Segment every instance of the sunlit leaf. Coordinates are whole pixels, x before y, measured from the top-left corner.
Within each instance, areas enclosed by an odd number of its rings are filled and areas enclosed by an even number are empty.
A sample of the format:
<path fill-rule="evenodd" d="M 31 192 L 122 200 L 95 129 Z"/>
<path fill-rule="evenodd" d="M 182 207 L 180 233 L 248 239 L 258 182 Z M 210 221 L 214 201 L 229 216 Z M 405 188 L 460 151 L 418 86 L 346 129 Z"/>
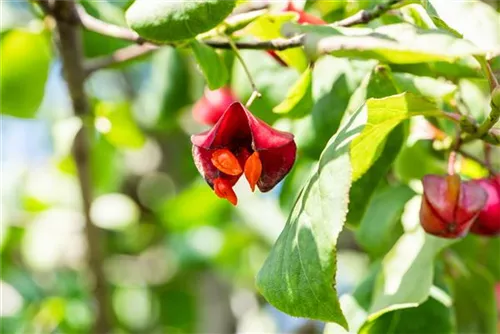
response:
<path fill-rule="evenodd" d="M 340 57 L 348 57 L 368 59 L 375 59 L 389 63 L 406 64 L 434 61 L 442 61 L 453 62 L 462 57 L 485 53 L 469 42 L 458 38 L 445 31 L 435 30 L 421 30 L 410 24 L 402 23 L 379 27 L 375 29 L 363 28 L 336 28 L 321 26 L 302 26 L 294 28 L 306 33 L 305 44 L 306 50 L 312 57 L 324 54 L 330 54 Z"/>
<path fill-rule="evenodd" d="M 451 83 L 441 80 L 428 77 L 417 76 L 406 73 L 393 73 L 393 77 L 395 81 L 395 84 L 400 92 L 408 92 L 423 96 L 431 99 L 448 101 L 452 99 L 457 90 L 457 86 Z"/>
<path fill-rule="evenodd" d="M 368 115 L 367 123 L 360 136 L 354 139 L 351 148 L 351 157 L 353 169 L 352 179 L 356 180 L 364 174 L 378 157 L 380 155 L 381 147 L 385 140 L 388 133 L 404 120 L 416 115 L 433 116 L 439 116 L 441 113 L 434 104 L 425 99 L 409 93 L 405 93 L 378 99 L 372 99 L 368 100 L 365 107 Z"/>
<path fill-rule="evenodd" d="M 439 18 L 443 20 L 446 24 L 460 33 L 466 39 L 471 41 L 483 50 L 491 51 L 500 49 L 500 15 L 489 5 L 481 1 L 476 0 L 464 1 L 452 1 L 426 0 L 424 5 L 427 4 L 430 10 L 434 10 L 437 14 Z"/>

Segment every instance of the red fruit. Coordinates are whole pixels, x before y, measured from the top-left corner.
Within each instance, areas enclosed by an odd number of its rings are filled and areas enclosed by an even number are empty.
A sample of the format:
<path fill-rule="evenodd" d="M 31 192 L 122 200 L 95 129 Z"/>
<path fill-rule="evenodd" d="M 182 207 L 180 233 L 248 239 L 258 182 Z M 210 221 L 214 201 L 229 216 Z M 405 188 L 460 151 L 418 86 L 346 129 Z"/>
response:
<path fill-rule="evenodd" d="M 481 187 L 488 194 L 488 198 L 484 207 L 479 214 L 478 218 L 471 227 L 471 233 L 488 236 L 493 236 L 500 235 L 500 174 L 494 178 L 474 180 L 473 182 Z"/>
<path fill-rule="evenodd" d="M 244 173 L 253 191 L 256 185 L 263 192 L 269 191 L 282 179 L 286 176 L 293 166 L 296 155 L 296 146 L 292 134 L 276 130 L 251 114 L 242 104 L 235 101 L 225 112 L 211 130 L 192 136 L 194 161 L 200 173 L 214 190 L 219 197 L 225 198 L 236 205 L 237 199 L 231 188 Z"/>
<path fill-rule="evenodd" d="M 469 230 L 472 224 L 485 204 L 487 199 L 487 193 L 478 185 L 471 182 L 461 182 L 459 175 L 438 176 L 436 175 L 426 175 L 423 179 L 424 192 L 420 212 L 420 218 L 421 224 L 425 231 L 430 234 L 445 238 L 458 238 L 464 236 Z"/>
<path fill-rule="evenodd" d="M 224 87 L 213 91 L 206 89 L 204 94 L 200 100 L 194 105 L 192 111 L 194 119 L 202 124 L 213 125 L 218 121 L 224 112 L 232 103 L 237 101 L 236 97 L 235 97 L 230 88 Z"/>

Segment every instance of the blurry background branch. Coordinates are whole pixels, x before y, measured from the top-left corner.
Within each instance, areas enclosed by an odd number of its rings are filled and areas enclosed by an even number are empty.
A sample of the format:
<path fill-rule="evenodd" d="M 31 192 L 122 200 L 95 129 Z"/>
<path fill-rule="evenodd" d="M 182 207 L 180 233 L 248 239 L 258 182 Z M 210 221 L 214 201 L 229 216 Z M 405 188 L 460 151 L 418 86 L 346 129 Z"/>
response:
<path fill-rule="evenodd" d="M 97 305 L 97 313 L 93 333 L 109 333 L 111 329 L 109 313 L 109 297 L 106 281 L 103 270 L 103 256 L 101 231 L 92 221 L 90 215 L 90 208 L 93 196 L 92 191 L 92 178 L 90 170 L 90 130 L 84 122 L 74 139 L 72 154 L 76 164 L 85 220 L 85 232 L 88 249 L 88 265 L 94 280 L 93 296 Z M 38 2 L 46 14 L 50 14 L 56 19 L 57 43 L 62 63 L 64 76 L 68 89 L 74 114 L 82 118 L 86 117 L 91 113 L 88 99 L 84 87 L 86 73 L 83 65 L 84 61 L 82 38 L 80 28 L 78 24 L 78 15 L 74 0 L 49 2 L 42 0 Z"/>

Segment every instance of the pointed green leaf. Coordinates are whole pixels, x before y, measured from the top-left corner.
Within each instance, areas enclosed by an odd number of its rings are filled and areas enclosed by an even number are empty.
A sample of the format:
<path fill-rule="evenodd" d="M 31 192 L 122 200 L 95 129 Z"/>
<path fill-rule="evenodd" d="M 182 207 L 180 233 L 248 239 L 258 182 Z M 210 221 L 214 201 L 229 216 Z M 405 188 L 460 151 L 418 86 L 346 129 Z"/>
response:
<path fill-rule="evenodd" d="M 365 106 L 368 117 L 366 125 L 360 136 L 354 139 L 351 148 L 351 157 L 353 172 L 352 177 L 354 181 L 362 176 L 370 167 L 379 156 L 384 143 L 388 134 L 399 124 L 404 120 L 417 115 L 432 116 L 440 116 L 441 112 L 437 108 L 435 104 L 421 97 L 408 93 L 404 93 L 379 99 L 372 99 L 368 100 Z"/>
<path fill-rule="evenodd" d="M 193 50 L 196 59 L 200 67 L 207 82 L 209 88 L 212 90 L 218 89 L 226 84 L 228 80 L 228 72 L 224 62 L 216 51 L 212 48 L 206 45 L 195 40 L 192 40 L 190 44 Z"/>
<path fill-rule="evenodd" d="M 19 30 L 12 30 L 2 37 L 0 48 L 0 79 L 1 113 L 17 117 L 28 118 L 33 117 L 37 111 L 42 101 L 44 94 L 45 85 L 48 75 L 51 57 L 49 43 L 48 39 L 41 33 L 36 33 Z"/>
<path fill-rule="evenodd" d="M 289 91 L 285 100 L 273 109 L 273 112 L 280 114 L 284 114 L 289 117 L 294 118 L 299 118 L 311 112 L 313 106 L 312 89 L 312 70 L 309 68 L 304 71 L 299 79 Z"/>
<path fill-rule="evenodd" d="M 320 158 L 319 164 L 302 190 L 285 227 L 272 249 L 270 254 L 258 274 L 257 286 L 262 295 L 275 307 L 293 316 L 304 317 L 336 323 L 346 328 L 347 324 L 340 307 L 335 286 L 336 264 L 336 244 L 338 236 L 346 219 L 349 189 L 351 184 L 349 155 L 348 146 L 353 137 L 359 134 L 359 125 L 363 120 L 358 111 L 328 143 Z"/>

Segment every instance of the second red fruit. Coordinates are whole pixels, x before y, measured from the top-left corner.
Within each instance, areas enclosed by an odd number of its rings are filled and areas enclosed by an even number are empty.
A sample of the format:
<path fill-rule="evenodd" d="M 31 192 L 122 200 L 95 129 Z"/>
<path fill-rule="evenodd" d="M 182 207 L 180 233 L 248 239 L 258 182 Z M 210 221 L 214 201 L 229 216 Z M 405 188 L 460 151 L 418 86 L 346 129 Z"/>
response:
<path fill-rule="evenodd" d="M 203 124 L 214 125 L 218 121 L 225 111 L 232 103 L 238 101 L 229 87 L 224 87 L 213 91 L 206 89 L 204 94 L 193 107 L 192 111 L 194 120 Z"/>
<path fill-rule="evenodd" d="M 500 235 L 500 174 L 495 177 L 486 179 L 473 180 L 473 182 L 478 185 L 487 193 L 488 197 L 485 205 L 479 214 L 478 218 L 471 227 L 471 233 L 488 236 L 493 236 Z"/>

